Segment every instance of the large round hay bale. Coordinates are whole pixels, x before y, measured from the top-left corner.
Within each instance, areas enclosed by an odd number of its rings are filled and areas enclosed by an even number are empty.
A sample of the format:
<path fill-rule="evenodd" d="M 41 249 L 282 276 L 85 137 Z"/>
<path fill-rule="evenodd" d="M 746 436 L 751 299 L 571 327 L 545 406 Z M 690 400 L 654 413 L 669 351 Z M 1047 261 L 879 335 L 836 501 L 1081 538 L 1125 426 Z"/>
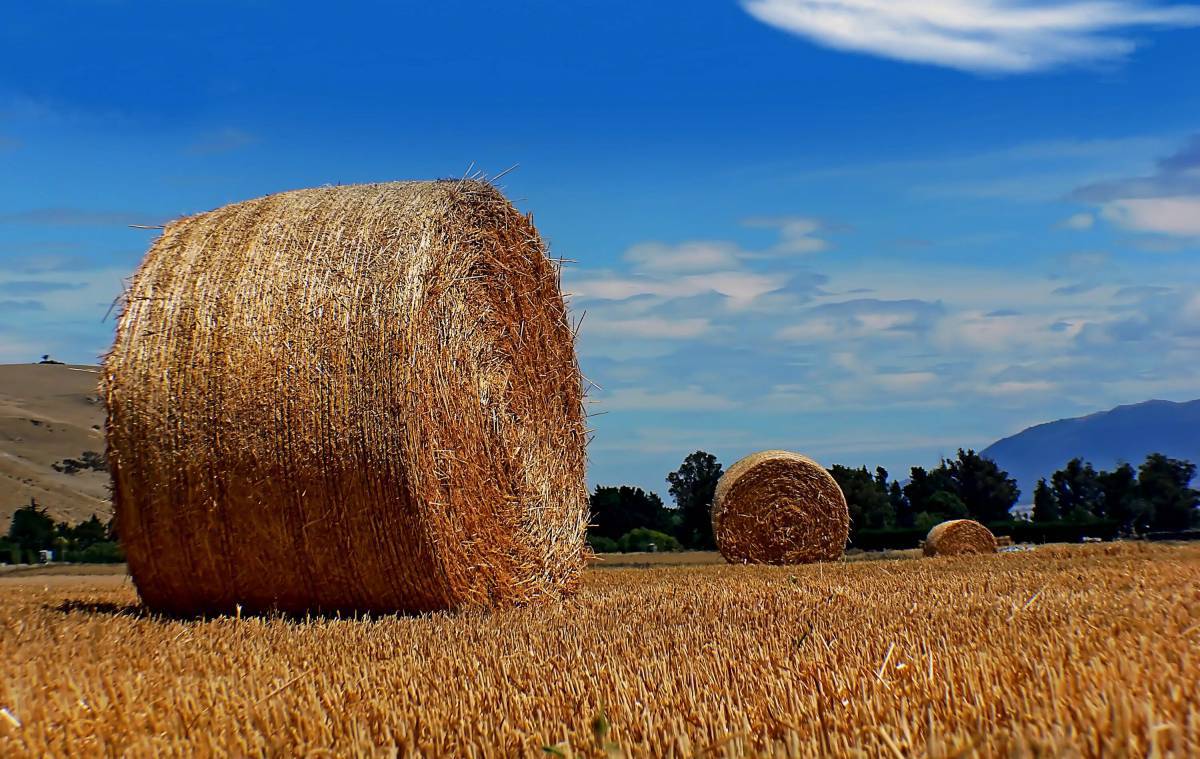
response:
<path fill-rule="evenodd" d="M 925 556 L 947 556 L 965 554 L 976 554 L 995 553 L 997 549 L 997 540 L 987 527 L 974 520 L 959 519 L 943 522 L 934 526 L 927 535 L 923 548 Z"/>
<path fill-rule="evenodd" d="M 588 508 L 584 478 L 586 433 L 580 377 L 558 273 L 530 219 L 516 211 L 495 188 L 479 181 L 435 181 L 334 187 L 281 193 L 171 222 L 151 248 L 132 282 L 104 370 L 108 446 L 119 532 L 137 588 L 150 609 L 172 613 L 222 612 L 234 609 L 299 611 L 412 611 L 524 602 L 573 588 L 582 569 Z"/>
<path fill-rule="evenodd" d="M 769 450 L 756 453 L 739 460 L 724 473 L 716 488 L 712 512 L 714 534 L 721 554 L 731 563 L 795 564 L 838 559 L 843 553 L 849 533 L 849 514 L 846 500 L 836 481 L 822 466 L 802 455 L 782 450 Z"/>

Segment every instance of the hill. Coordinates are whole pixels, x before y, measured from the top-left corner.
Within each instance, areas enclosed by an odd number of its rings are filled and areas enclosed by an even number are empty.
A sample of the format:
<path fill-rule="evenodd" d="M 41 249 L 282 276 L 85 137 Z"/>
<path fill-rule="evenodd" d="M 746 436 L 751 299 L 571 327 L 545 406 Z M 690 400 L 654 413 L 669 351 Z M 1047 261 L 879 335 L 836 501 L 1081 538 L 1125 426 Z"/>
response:
<path fill-rule="evenodd" d="M 106 521 L 111 513 L 108 472 L 87 468 L 72 472 L 68 460 L 80 460 L 87 451 L 104 452 L 103 426 L 106 413 L 97 393 L 98 371 L 97 367 L 47 364 L 0 365 L 0 520 L 0 533 L 5 530 L 14 510 L 29 503 L 31 496 L 56 519 L 74 522 L 86 519 L 94 513 Z"/>
<path fill-rule="evenodd" d="M 980 453 L 991 458 L 1018 480 L 1021 491 L 1021 503 L 1031 502 L 1034 488 L 1039 477 L 1048 477 L 1072 458 L 1079 457 L 1091 462 L 1097 469 L 1110 469 L 1123 461 L 1138 466 L 1150 452 L 1160 452 L 1175 458 L 1182 458 L 1200 464 L 1200 400 L 1179 403 L 1162 400 L 1151 400 L 1141 403 L 1121 406 L 1094 414 L 1036 425 L 989 445 Z"/>

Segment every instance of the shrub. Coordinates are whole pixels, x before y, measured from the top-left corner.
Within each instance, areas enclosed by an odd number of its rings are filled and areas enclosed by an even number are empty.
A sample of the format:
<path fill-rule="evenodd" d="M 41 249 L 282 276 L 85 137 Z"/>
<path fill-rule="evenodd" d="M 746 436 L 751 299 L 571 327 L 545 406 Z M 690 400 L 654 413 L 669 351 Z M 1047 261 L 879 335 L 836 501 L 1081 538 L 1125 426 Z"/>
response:
<path fill-rule="evenodd" d="M 889 528 L 873 530 L 859 530 L 852 541 L 855 548 L 868 551 L 891 550 L 900 550 L 917 548 L 928 533 L 928 528 L 919 526 L 911 528 Z"/>
<path fill-rule="evenodd" d="M 592 549 L 596 553 L 616 553 L 619 549 L 618 541 L 606 537 L 597 535 L 588 537 L 588 542 Z"/>
<path fill-rule="evenodd" d="M 119 543 L 110 541 L 104 541 L 93 544 L 81 552 L 83 562 L 94 563 L 120 563 L 125 561 L 125 556 L 122 548 Z"/>
<path fill-rule="evenodd" d="M 1016 521 L 989 523 L 988 528 L 996 535 L 1010 535 L 1015 543 L 1081 543 L 1084 537 L 1099 538 L 1105 540 L 1112 540 L 1119 536 L 1120 526 L 1116 520 L 1096 519 L 1084 524 L 1068 521 L 1034 522 Z"/>
<path fill-rule="evenodd" d="M 654 550 L 661 551 L 681 551 L 682 547 L 678 540 L 671 536 L 661 532 L 644 528 L 635 528 L 622 536 L 618 542 L 619 549 L 624 552 L 638 552 Z"/>

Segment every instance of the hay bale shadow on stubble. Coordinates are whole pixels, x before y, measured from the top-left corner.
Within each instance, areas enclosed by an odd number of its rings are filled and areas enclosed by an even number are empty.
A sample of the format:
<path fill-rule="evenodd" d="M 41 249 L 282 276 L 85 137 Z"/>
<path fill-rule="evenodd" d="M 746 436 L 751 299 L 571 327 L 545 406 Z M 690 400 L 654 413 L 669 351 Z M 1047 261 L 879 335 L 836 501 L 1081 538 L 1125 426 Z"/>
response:
<path fill-rule="evenodd" d="M 369 612 L 342 610 L 321 610 L 305 612 L 288 612 L 275 609 L 248 611 L 209 610 L 185 613 L 156 612 L 139 603 L 94 602 L 79 600 L 68 600 L 55 605 L 47 604 L 42 608 L 65 615 L 75 614 L 145 619 L 158 621 L 203 622 L 226 620 L 239 620 L 280 621 L 295 624 L 347 621 L 366 622 L 393 619 L 419 618 L 430 613 L 417 611 Z M 493 610 L 485 608 L 468 607 L 452 611 L 435 613 L 461 615 L 488 614 Z"/>

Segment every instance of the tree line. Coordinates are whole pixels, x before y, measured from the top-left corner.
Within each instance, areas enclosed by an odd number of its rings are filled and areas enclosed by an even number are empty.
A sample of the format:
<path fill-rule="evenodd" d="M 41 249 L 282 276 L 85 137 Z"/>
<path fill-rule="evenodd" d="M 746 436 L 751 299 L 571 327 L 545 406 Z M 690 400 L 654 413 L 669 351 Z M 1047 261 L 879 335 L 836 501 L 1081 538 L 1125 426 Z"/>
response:
<path fill-rule="evenodd" d="M 37 563 L 40 551 L 52 551 L 55 560 L 94 563 L 120 562 L 124 560 L 112 521 L 102 522 L 94 513 L 89 519 L 74 525 L 56 521 L 32 499 L 30 503 L 14 511 L 8 532 L 0 541 L 0 563 Z"/>
<path fill-rule="evenodd" d="M 971 518 L 1020 541 L 1078 540 L 1085 535 L 1107 538 L 1142 535 L 1156 531 L 1176 532 L 1200 526 L 1200 492 L 1190 486 L 1196 472 L 1195 464 L 1153 452 L 1137 467 L 1123 463 L 1111 471 L 1098 471 L 1089 463 L 1077 457 L 1036 486 L 1032 513 L 1014 515 L 1011 511 L 1021 497 L 1017 482 L 994 462 L 970 449 L 958 449 L 956 457 L 942 460 L 935 468 L 912 467 L 905 482 L 892 478 L 887 469 L 833 465 L 828 470 L 845 494 L 851 516 L 850 546 L 867 549 L 915 547 L 933 525 L 948 519 Z M 715 549 L 711 525 L 711 503 L 723 467 L 713 454 L 697 450 L 665 478 L 674 504 L 668 507 L 658 495 L 632 486 L 597 486 L 591 496 L 592 521 L 587 540 L 597 552 L 654 550 Z"/>
<path fill-rule="evenodd" d="M 914 547 L 933 525 L 948 519 L 970 518 L 988 525 L 995 532 L 1026 540 L 1077 540 L 1085 533 L 1098 537 L 1136 536 L 1154 532 L 1175 533 L 1200 526 L 1200 491 L 1190 486 L 1197 470 L 1196 464 L 1153 452 L 1137 467 L 1124 463 L 1109 471 L 1099 470 L 1078 457 L 1036 485 L 1031 514 L 1013 515 L 1011 511 L 1021 495 L 1015 480 L 991 460 L 969 449 L 959 449 L 954 459 L 944 459 L 932 470 L 913 466 L 905 483 L 892 478 L 886 469 L 833 465 L 828 470 L 845 493 L 851 518 L 850 546 L 868 549 Z M 711 550 L 716 547 L 711 525 L 711 504 L 724 467 L 712 454 L 696 450 L 665 478 L 673 504 L 668 506 L 657 494 L 631 486 L 597 486 L 589 498 L 592 516 L 587 541 L 596 552 L 661 550 Z M 33 500 L 15 511 L 7 534 L 0 541 L 0 563 L 35 563 L 41 550 L 52 550 L 57 560 L 90 562 L 124 560 L 112 521 L 103 522 L 95 515 L 76 526 L 56 521 Z"/>

